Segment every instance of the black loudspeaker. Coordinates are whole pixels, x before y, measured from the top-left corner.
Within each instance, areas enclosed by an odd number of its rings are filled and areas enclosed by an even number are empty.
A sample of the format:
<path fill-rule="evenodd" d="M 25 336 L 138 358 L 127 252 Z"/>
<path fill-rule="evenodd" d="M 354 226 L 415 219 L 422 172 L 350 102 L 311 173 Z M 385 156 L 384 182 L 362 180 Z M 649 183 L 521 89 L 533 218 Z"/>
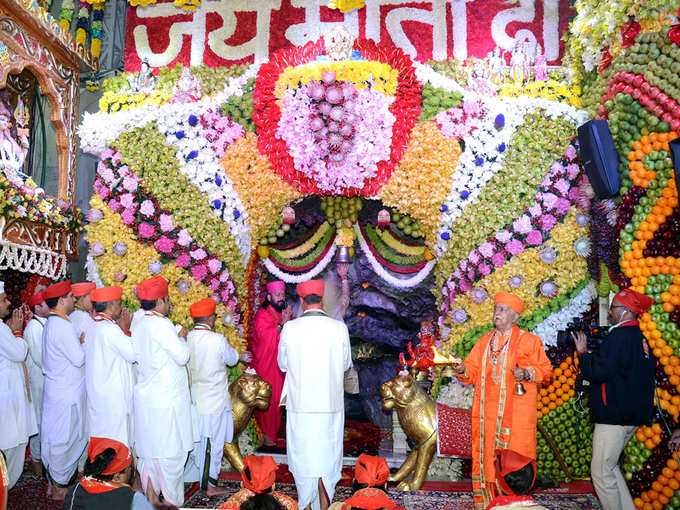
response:
<path fill-rule="evenodd" d="M 673 164 L 676 187 L 678 191 L 678 195 L 680 196 L 680 137 L 669 142 L 671 157 Z"/>
<path fill-rule="evenodd" d="M 609 127 L 607 119 L 594 119 L 578 127 L 578 136 L 582 161 L 587 175 L 596 194 L 599 198 L 610 197 L 618 194 L 620 188 L 619 159 Z"/>

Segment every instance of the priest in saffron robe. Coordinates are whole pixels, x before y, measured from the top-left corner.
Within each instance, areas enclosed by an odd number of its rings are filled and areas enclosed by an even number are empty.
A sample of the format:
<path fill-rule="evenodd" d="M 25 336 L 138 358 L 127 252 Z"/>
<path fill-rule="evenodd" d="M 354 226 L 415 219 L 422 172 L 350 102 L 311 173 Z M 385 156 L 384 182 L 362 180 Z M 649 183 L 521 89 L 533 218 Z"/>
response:
<path fill-rule="evenodd" d="M 479 339 L 463 363 L 457 369 L 461 381 L 475 386 L 472 413 L 472 471 L 474 506 L 475 510 L 486 508 L 496 494 L 494 456 L 496 449 L 510 449 L 532 459 L 536 459 L 537 387 L 551 378 L 552 366 L 545 353 L 541 338 L 519 328 L 516 324 L 525 307 L 523 301 L 517 296 L 501 291 L 495 295 L 494 322 L 496 328 Z M 520 380 L 527 393 L 520 395 L 515 393 L 516 384 Z"/>
<path fill-rule="evenodd" d="M 267 299 L 255 315 L 253 325 L 253 332 L 251 345 L 252 359 L 251 365 L 256 371 L 258 375 L 272 386 L 272 394 L 269 406 L 265 411 L 254 410 L 254 416 L 264 435 L 264 445 L 274 447 L 280 426 L 282 413 L 279 405 L 284 379 L 284 375 L 277 364 L 277 357 L 281 330 L 283 326 L 291 317 L 290 308 L 286 306 L 285 289 L 285 283 L 281 281 L 274 281 L 267 284 Z"/>
<path fill-rule="evenodd" d="M 82 282 L 71 285 L 74 298 L 76 299 L 73 312 L 69 315 L 79 339 L 82 341 L 84 334 L 89 326 L 94 322 L 93 315 L 93 307 L 90 295 L 91 291 L 96 288 L 96 284 L 92 282 Z"/>

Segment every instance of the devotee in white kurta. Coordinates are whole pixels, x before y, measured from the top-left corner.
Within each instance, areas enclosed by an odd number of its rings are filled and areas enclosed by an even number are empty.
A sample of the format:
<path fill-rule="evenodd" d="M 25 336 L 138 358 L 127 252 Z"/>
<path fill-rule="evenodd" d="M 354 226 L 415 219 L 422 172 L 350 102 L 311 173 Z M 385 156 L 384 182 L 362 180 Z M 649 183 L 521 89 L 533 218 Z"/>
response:
<path fill-rule="evenodd" d="M 138 457 L 137 468 L 140 474 L 142 485 L 150 501 L 155 504 L 161 492 L 166 501 L 180 507 L 184 499 L 184 488 L 183 483 L 184 467 L 189 451 L 193 449 L 193 434 L 191 412 L 191 400 L 186 365 L 189 359 L 189 349 L 184 339 L 179 336 L 173 324 L 167 317 L 170 307 L 167 281 L 159 276 L 140 282 L 136 289 L 138 298 L 146 310 L 144 314 L 133 326 L 132 335 L 138 367 L 136 384 L 134 390 L 134 417 L 135 449 Z M 186 336 L 186 329 L 179 333 Z"/>
<path fill-rule="evenodd" d="M 278 355 L 279 368 L 286 373 L 281 401 L 287 407 L 286 441 L 289 468 L 294 477 L 298 494 L 298 504 L 301 509 L 311 505 L 312 509 L 326 508 L 333 498 L 335 487 L 341 476 L 343 449 L 344 423 L 344 374 L 352 365 L 349 337 L 346 325 L 342 322 L 328 317 L 321 305 L 324 288 L 323 280 L 312 280 L 298 285 L 297 291 L 301 298 L 303 313 L 300 317 L 285 324 L 281 332 Z M 328 497 L 328 501 L 320 494 L 321 484 Z"/>
<path fill-rule="evenodd" d="M 30 401 L 30 389 L 28 385 L 28 375 L 24 363 L 28 354 L 28 347 L 22 335 L 23 321 L 21 310 L 15 310 L 6 322 L 0 321 L 0 448 L 6 459 L 9 478 L 9 488 L 13 487 L 21 475 L 24 463 L 26 449 L 29 437 L 37 432 L 37 424 L 35 412 Z M 9 315 L 10 303 L 5 292 L 4 283 L 0 281 L 0 318 L 4 319 Z"/>
<path fill-rule="evenodd" d="M 224 336 L 214 331 L 216 303 L 212 298 L 207 298 L 191 305 L 190 311 L 195 323 L 194 328 L 187 334 L 187 342 L 190 352 L 189 364 L 191 379 L 191 393 L 197 412 L 200 441 L 196 443 L 190 457 L 197 470 L 202 489 L 209 495 L 224 494 L 226 490 L 217 486 L 217 481 L 221 468 L 224 444 L 233 440 L 233 427 L 232 404 L 228 389 L 229 384 L 227 366 L 233 366 L 242 358 L 246 362 L 250 361 L 250 353 L 244 352 L 240 358 L 238 352 L 230 345 Z M 207 462 L 209 469 L 205 469 Z"/>
<path fill-rule="evenodd" d="M 76 299 L 74 309 L 69 316 L 79 339 L 85 333 L 87 329 L 94 321 L 92 303 L 90 297 L 90 292 L 96 288 L 96 284 L 92 282 L 82 282 L 71 285 L 73 294 Z"/>
<path fill-rule="evenodd" d="M 136 359 L 131 337 L 125 334 L 123 330 L 128 331 L 131 318 L 130 312 L 121 306 L 122 286 L 97 288 L 90 293 L 96 313 L 94 323 L 86 330 L 84 344 L 86 360 L 85 367 L 86 373 L 87 409 L 88 424 L 91 437 L 101 437 L 116 440 L 130 448 L 133 440 L 133 391 L 134 385 L 133 364 Z"/>
<path fill-rule="evenodd" d="M 29 353 L 26 362 L 28 370 L 31 392 L 31 398 L 38 425 L 38 431 L 29 440 L 31 459 L 31 467 L 34 473 L 41 474 L 42 470 L 41 452 L 39 428 L 40 428 L 44 377 L 42 371 L 42 339 L 43 329 L 50 312 L 44 298 L 44 293 L 40 291 L 31 296 L 27 303 L 33 315 L 26 325 L 24 331 L 24 338 L 28 346 Z"/>
<path fill-rule="evenodd" d="M 44 379 L 44 387 L 41 426 L 41 453 L 43 462 L 47 469 L 51 485 L 55 487 L 50 493 L 56 499 L 64 499 L 67 490 L 66 488 L 77 469 L 79 458 L 84 454 L 89 438 L 86 431 L 85 414 L 86 410 L 85 377 L 85 355 L 81 344 L 68 314 L 73 311 L 74 299 L 71 289 L 70 281 L 55 283 L 44 291 L 45 299 L 51 309 L 51 313 L 44 327 L 42 343 L 42 356 Z"/>

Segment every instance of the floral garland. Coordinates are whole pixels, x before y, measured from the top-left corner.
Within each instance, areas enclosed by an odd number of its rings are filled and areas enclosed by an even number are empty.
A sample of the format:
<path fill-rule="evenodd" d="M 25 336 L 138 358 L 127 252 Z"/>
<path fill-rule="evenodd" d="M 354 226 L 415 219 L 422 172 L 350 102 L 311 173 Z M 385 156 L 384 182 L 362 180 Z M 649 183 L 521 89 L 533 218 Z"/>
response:
<path fill-rule="evenodd" d="M 562 161 L 553 164 L 535 196 L 535 203 L 520 216 L 470 252 L 467 258 L 463 259 L 446 283 L 449 293 L 449 299 L 458 294 L 469 290 L 475 282 L 493 272 L 495 268 L 502 267 L 511 257 L 522 253 L 527 246 L 540 246 L 549 238 L 551 230 L 567 215 L 579 195 L 578 185 L 583 179 L 581 169 L 577 161 L 578 145 L 575 141 L 568 146 Z"/>
<path fill-rule="evenodd" d="M 63 0 L 60 11 L 59 24 L 63 29 L 66 33 L 70 32 L 70 28 L 73 15 L 75 8 L 75 0 Z"/>
<path fill-rule="evenodd" d="M 357 235 L 357 239 L 363 252 L 367 258 L 374 272 L 382 279 L 390 285 L 399 289 L 406 289 L 416 287 L 425 280 L 432 270 L 435 265 L 435 261 L 429 261 L 413 276 L 407 279 L 398 278 L 387 272 L 379 261 L 375 257 L 373 252 L 366 241 L 358 225 L 354 224 L 354 230 Z"/>
<path fill-rule="evenodd" d="M 550 79 L 545 81 L 531 81 L 527 83 L 519 83 L 514 81 L 504 82 L 497 95 L 502 98 L 526 96 L 531 97 L 540 97 L 552 101 L 568 104 L 577 108 L 581 108 L 582 102 L 580 96 L 582 91 L 579 85 L 568 84 L 554 79 Z"/>
<path fill-rule="evenodd" d="M 161 209 L 155 198 L 139 185 L 139 178 L 131 172 L 127 165 L 122 165 L 122 155 L 109 150 L 97 166 L 97 177 L 93 187 L 95 191 L 113 212 L 119 213 L 122 223 L 132 230 L 140 243 L 153 245 L 161 258 L 173 261 L 178 266 L 186 269 L 196 281 L 203 282 L 218 296 L 218 300 L 228 304 L 232 310 L 236 309 L 237 301 L 234 285 L 227 266 L 215 256 L 194 241 L 188 231 L 175 226 L 176 217 L 168 211 Z M 124 255 L 128 247 L 122 243 L 114 243 L 113 250 L 119 255 Z M 100 215 L 91 210 L 88 216 L 91 222 L 97 220 Z M 91 244 L 93 251 L 96 246 Z"/>
<path fill-rule="evenodd" d="M 94 3 L 93 10 L 91 28 L 90 52 L 95 59 L 99 59 L 101 52 L 101 47 L 103 35 L 103 21 L 105 5 L 105 0 L 103 1 L 98 1 Z"/>
<path fill-rule="evenodd" d="M 86 46 L 87 40 L 87 33 L 91 11 L 92 11 L 92 4 L 86 1 L 80 0 L 79 3 L 76 33 L 76 44 Z"/>
<path fill-rule="evenodd" d="M 336 247 L 335 243 L 329 243 L 327 252 L 325 254 L 312 269 L 304 273 L 291 274 L 281 270 L 277 266 L 271 259 L 263 259 L 264 264 L 268 272 L 277 278 L 289 284 L 296 284 L 304 282 L 314 278 L 319 274 L 324 271 L 335 255 L 336 251 Z"/>

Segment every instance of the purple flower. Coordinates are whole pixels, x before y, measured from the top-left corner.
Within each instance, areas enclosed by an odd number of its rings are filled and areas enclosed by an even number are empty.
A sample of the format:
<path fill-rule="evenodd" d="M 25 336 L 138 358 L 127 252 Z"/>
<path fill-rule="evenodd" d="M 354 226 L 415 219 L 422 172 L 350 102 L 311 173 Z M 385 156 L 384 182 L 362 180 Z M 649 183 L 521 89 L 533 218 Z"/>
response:
<path fill-rule="evenodd" d="M 475 303 L 480 304 L 488 299 L 488 293 L 486 289 L 482 287 L 474 287 L 470 292 L 470 297 Z"/>
<path fill-rule="evenodd" d="M 174 228 L 172 220 L 172 216 L 164 214 L 161 214 L 159 220 L 160 227 L 163 232 L 168 232 L 172 230 Z"/>
<path fill-rule="evenodd" d="M 465 310 L 461 308 L 460 308 L 453 310 L 451 315 L 454 322 L 454 323 L 458 324 L 462 324 L 467 321 L 468 317 L 468 316 Z"/>
<path fill-rule="evenodd" d="M 210 289 L 214 291 L 218 289 L 220 285 L 220 284 L 219 280 L 215 278 L 211 278 L 208 285 Z"/>
<path fill-rule="evenodd" d="M 139 236 L 143 238 L 150 238 L 154 236 L 156 232 L 155 228 L 153 226 L 146 222 L 142 222 L 139 226 Z"/>
<path fill-rule="evenodd" d="M 502 230 L 504 231 L 497 232 L 495 236 L 498 241 L 504 244 L 508 242 L 512 239 L 512 233 L 506 230 Z"/>
<path fill-rule="evenodd" d="M 189 255 L 185 253 L 184 253 L 180 255 L 175 259 L 175 264 L 180 267 L 184 268 L 188 267 L 191 262 L 191 259 Z"/>
<path fill-rule="evenodd" d="M 533 230 L 528 233 L 526 240 L 528 244 L 536 246 L 541 244 L 543 242 L 543 238 L 541 232 L 537 230 Z"/>
<path fill-rule="evenodd" d="M 482 275 L 486 276 L 490 274 L 492 269 L 493 268 L 489 265 L 484 263 L 478 266 L 478 269 Z"/>
<path fill-rule="evenodd" d="M 205 251 L 201 248 L 197 248 L 199 249 L 190 252 L 191 257 L 196 260 L 200 260 L 204 259 L 207 255 Z"/>
<path fill-rule="evenodd" d="M 230 295 L 229 291 L 225 289 L 221 293 L 221 297 L 223 301 L 223 302 L 227 302 L 231 296 Z M 233 309 L 232 310 L 233 312 Z"/>
<path fill-rule="evenodd" d="M 554 263 L 557 257 L 557 253 L 556 252 L 553 248 L 547 247 L 541 251 L 540 256 L 541 260 L 546 264 L 550 264 Z"/>
<path fill-rule="evenodd" d="M 222 267 L 222 263 L 218 260 L 214 258 L 211 258 L 208 262 L 208 267 L 210 270 L 210 272 L 214 274 L 218 272 Z"/>
<path fill-rule="evenodd" d="M 168 236 L 163 235 L 158 239 L 154 245 L 159 252 L 167 254 L 171 254 L 175 246 L 175 242 L 167 237 Z"/>
<path fill-rule="evenodd" d="M 127 244 L 123 242 L 117 242 L 112 245 L 112 250 L 116 255 L 123 256 L 127 251 Z"/>
<path fill-rule="evenodd" d="M 542 295 L 547 298 L 552 298 L 556 296 L 558 292 L 558 286 L 551 281 L 548 280 L 541 283 L 539 287 L 539 290 Z"/>
<path fill-rule="evenodd" d="M 559 214 L 566 214 L 569 210 L 571 206 L 570 202 L 567 199 L 563 198 L 559 198 L 555 204 L 555 208 Z"/>
<path fill-rule="evenodd" d="M 207 275 L 207 269 L 205 265 L 201 264 L 200 265 L 196 265 L 191 268 L 191 274 L 194 279 L 198 281 L 203 281 Z"/>
<path fill-rule="evenodd" d="M 135 219 L 135 213 L 134 209 L 126 208 L 121 214 L 121 218 L 123 222 L 127 225 L 130 225 L 134 223 Z"/>
<path fill-rule="evenodd" d="M 192 238 L 186 229 L 181 229 L 178 234 L 178 238 L 177 242 L 182 246 L 188 246 L 192 243 Z"/>
<path fill-rule="evenodd" d="M 121 282 L 125 280 L 127 275 L 119 271 L 114 274 L 114 280 L 118 282 Z"/>
<path fill-rule="evenodd" d="M 159 261 L 155 261 L 149 264 L 149 270 L 152 275 L 154 275 L 159 274 L 162 270 L 162 263 Z"/>
<path fill-rule="evenodd" d="M 526 214 L 513 221 L 512 226 L 516 233 L 523 234 L 527 234 L 532 228 L 530 219 Z"/>
<path fill-rule="evenodd" d="M 108 204 L 110 208 L 112 211 L 117 212 L 119 211 L 121 207 L 120 203 L 116 200 L 115 199 L 111 199 Z"/>
<path fill-rule="evenodd" d="M 545 214 L 540 217 L 541 229 L 543 232 L 547 232 L 553 228 L 556 225 L 557 221 L 556 217 L 550 214 Z"/>
<path fill-rule="evenodd" d="M 516 288 L 514 289 L 521 287 L 523 284 L 523 278 L 519 275 L 511 275 L 509 279 L 509 284 L 511 288 Z"/>
<path fill-rule="evenodd" d="M 466 291 L 470 289 L 470 283 L 468 280 L 464 279 L 462 279 L 459 284 L 460 286 L 461 291 L 465 292 Z"/>
<path fill-rule="evenodd" d="M 134 201 L 134 197 L 135 196 L 130 193 L 124 193 L 120 198 L 120 202 L 125 208 L 129 208 L 133 205 Z"/>
<path fill-rule="evenodd" d="M 178 290 L 179 294 L 185 294 L 189 292 L 191 288 L 191 286 L 190 282 L 185 279 L 181 279 L 177 281 L 175 285 Z M 175 263 L 177 264 L 177 260 Z"/>
<path fill-rule="evenodd" d="M 144 215 L 148 217 L 152 217 L 153 216 L 155 212 L 155 208 L 152 201 L 147 199 L 143 201 L 140 208 L 140 212 Z"/>
<path fill-rule="evenodd" d="M 505 261 L 505 258 L 502 252 L 497 252 L 492 256 L 491 260 L 494 266 L 495 267 L 499 268 L 503 266 Z"/>
<path fill-rule="evenodd" d="M 106 249 L 103 244 L 99 243 L 95 243 L 91 246 L 90 250 L 91 254 L 96 257 L 97 256 L 103 255 L 105 253 Z"/>
<path fill-rule="evenodd" d="M 512 240 L 506 244 L 505 248 L 511 255 L 515 256 L 520 254 L 524 251 L 524 247 L 523 243 L 522 243 L 516 239 Z"/>
<path fill-rule="evenodd" d="M 494 253 L 494 245 L 490 242 L 486 241 L 488 242 L 483 243 L 478 249 L 481 254 L 486 258 L 491 258 Z"/>
<path fill-rule="evenodd" d="M 94 223 L 102 220 L 103 218 L 103 214 L 101 210 L 97 209 L 90 209 L 87 214 L 87 218 L 89 222 Z"/>

